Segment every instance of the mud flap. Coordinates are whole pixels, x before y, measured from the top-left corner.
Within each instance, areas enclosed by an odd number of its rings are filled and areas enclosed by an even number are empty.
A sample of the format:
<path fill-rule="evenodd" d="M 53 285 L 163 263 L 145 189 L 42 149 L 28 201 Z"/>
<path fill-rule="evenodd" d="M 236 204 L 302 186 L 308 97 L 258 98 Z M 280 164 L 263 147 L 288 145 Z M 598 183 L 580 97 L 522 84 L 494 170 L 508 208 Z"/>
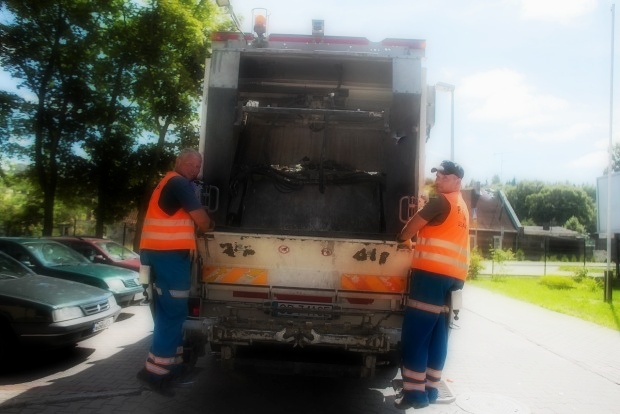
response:
<path fill-rule="evenodd" d="M 436 404 L 449 404 L 455 401 L 456 397 L 455 395 L 448 385 L 445 380 L 441 380 L 438 390 L 439 394 Z M 403 391 L 403 380 L 399 378 L 392 380 L 392 386 L 396 393 L 399 394 Z"/>

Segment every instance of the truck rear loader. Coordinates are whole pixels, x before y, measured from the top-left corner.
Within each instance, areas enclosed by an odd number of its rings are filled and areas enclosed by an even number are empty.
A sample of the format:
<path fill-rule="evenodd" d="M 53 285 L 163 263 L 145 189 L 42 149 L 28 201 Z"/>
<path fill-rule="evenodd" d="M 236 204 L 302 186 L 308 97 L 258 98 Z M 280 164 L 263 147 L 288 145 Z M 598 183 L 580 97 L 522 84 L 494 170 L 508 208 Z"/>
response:
<path fill-rule="evenodd" d="M 184 327 L 190 350 L 195 357 L 205 353 L 205 343 L 221 353 L 223 362 L 232 362 L 239 348 L 257 346 L 340 350 L 359 355 L 362 376 L 373 375 L 377 357 L 397 356 L 412 253 L 409 247 L 396 244 L 395 236 L 419 205 L 424 178 L 424 149 L 434 117 L 434 88 L 427 86 L 424 64 L 425 40 L 412 39 L 386 39 L 376 43 L 360 37 L 325 36 L 321 21 L 314 21 L 312 35 L 226 32 L 212 33 L 212 55 L 206 62 L 200 149 L 204 156 L 201 197 L 217 227 L 199 241 L 199 258 L 192 282 L 190 316 Z"/>

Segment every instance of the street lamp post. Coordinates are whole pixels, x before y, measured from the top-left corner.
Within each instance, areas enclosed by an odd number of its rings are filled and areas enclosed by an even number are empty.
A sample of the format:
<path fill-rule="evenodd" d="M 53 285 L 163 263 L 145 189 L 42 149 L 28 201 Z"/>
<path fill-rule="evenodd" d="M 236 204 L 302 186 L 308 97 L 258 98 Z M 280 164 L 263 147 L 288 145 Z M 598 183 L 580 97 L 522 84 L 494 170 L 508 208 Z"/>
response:
<path fill-rule="evenodd" d="M 454 85 L 441 82 L 438 82 L 435 86 L 436 90 L 445 91 L 450 92 L 451 100 L 451 150 L 450 159 L 454 162 L 454 93 L 455 87 Z"/>

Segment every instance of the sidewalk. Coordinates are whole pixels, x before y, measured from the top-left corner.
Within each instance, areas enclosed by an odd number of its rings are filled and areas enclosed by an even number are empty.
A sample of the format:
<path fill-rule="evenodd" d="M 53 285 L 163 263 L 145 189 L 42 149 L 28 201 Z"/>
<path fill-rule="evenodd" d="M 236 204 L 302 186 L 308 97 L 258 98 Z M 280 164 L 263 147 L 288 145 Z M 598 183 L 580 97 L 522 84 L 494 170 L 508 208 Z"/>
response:
<path fill-rule="evenodd" d="M 615 331 L 518 301 L 466 284 L 460 318 L 451 332 L 448 358 L 443 377 L 456 396 L 456 402 L 406 412 L 426 414 L 557 414 L 580 413 L 614 414 L 620 412 L 620 333 Z M 173 399 L 167 399 L 140 388 L 134 374 L 140 368 L 149 345 L 152 322 L 146 306 L 127 309 L 128 318 L 113 325 L 109 331 L 82 344 L 78 355 L 84 362 L 55 368 L 45 375 L 0 376 L 0 414 L 117 413 L 165 413 L 169 412 L 227 414 L 235 412 L 253 412 L 257 414 L 353 414 L 404 413 L 395 409 L 391 379 L 398 374 L 396 369 L 379 370 L 377 378 L 369 380 L 312 377 L 307 378 L 223 372 L 211 355 L 199 360 L 197 382 L 193 388 L 179 391 Z"/>
<path fill-rule="evenodd" d="M 456 406 L 467 406 L 467 399 L 480 401 L 479 411 L 468 411 L 478 413 L 527 412 L 544 414 L 583 413 L 611 414 L 620 412 L 620 333 L 576 318 L 549 311 L 478 288 L 466 284 L 464 292 L 464 309 L 457 324 L 461 327 L 452 331 L 450 342 L 450 349 L 444 376 L 457 396 Z M 481 406 L 488 405 L 498 410 L 482 410 Z"/>

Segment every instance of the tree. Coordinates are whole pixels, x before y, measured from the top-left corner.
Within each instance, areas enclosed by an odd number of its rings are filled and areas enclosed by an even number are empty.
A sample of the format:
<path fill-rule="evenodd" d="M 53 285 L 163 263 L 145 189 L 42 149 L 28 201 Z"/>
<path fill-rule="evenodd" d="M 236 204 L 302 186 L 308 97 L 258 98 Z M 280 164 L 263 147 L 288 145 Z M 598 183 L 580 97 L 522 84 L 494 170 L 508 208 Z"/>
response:
<path fill-rule="evenodd" d="M 525 202 L 530 217 L 539 225 L 547 223 L 557 223 L 557 225 L 561 225 L 573 217 L 581 223 L 587 226 L 587 230 L 594 232 L 595 212 L 595 203 L 583 189 L 578 188 L 565 185 L 557 185 L 553 186 L 546 186 L 540 192 L 533 194 L 527 195 Z"/>
<path fill-rule="evenodd" d="M 200 101 L 205 58 L 207 57 L 209 28 L 215 24 L 213 19 L 218 16 L 213 10 L 214 4 L 209 1 L 181 0 L 166 2 L 151 1 L 139 18 L 132 48 L 139 61 L 135 75 L 136 80 L 133 91 L 140 109 L 140 119 L 146 130 L 155 132 L 155 144 L 150 147 L 150 158 L 141 158 L 145 163 L 141 180 L 136 184 L 144 195 L 138 202 L 139 210 L 135 246 L 138 240 L 149 197 L 162 169 L 162 160 L 173 160 L 163 155 L 173 155 L 178 149 L 165 140 L 172 128 L 193 130 L 194 139 L 193 146 L 197 146 L 198 138 L 197 110 Z"/>
<path fill-rule="evenodd" d="M 87 112 L 90 90 L 84 81 L 87 77 L 90 69 L 89 63 L 92 50 L 91 36 L 98 15 L 111 1 L 84 1 L 62 2 L 50 0 L 4 0 L 3 5 L 7 12 L 4 22 L 0 26 L 0 63 L 17 79 L 35 95 L 31 120 L 31 129 L 34 141 L 29 154 L 33 160 L 38 184 L 43 195 L 43 235 L 51 235 L 53 227 L 54 204 L 59 177 L 74 158 L 73 145 L 84 136 L 84 116 Z"/>
<path fill-rule="evenodd" d="M 580 231 L 580 226 L 584 227 L 586 232 L 594 233 L 596 229 L 595 200 L 596 193 L 594 187 L 585 185 L 578 187 L 566 184 L 548 184 L 538 181 L 524 181 L 506 189 L 506 195 L 519 219 L 523 225 L 542 225 L 547 224 L 562 225 L 569 224 L 573 230 Z"/>
<path fill-rule="evenodd" d="M 584 225 L 580 222 L 578 218 L 574 216 L 573 216 L 567 220 L 563 227 L 570 230 L 576 231 L 583 235 L 587 234 L 587 231 Z"/>
<path fill-rule="evenodd" d="M 19 129 L 19 122 L 21 117 L 21 113 L 20 109 L 23 104 L 23 100 L 17 95 L 0 90 L 0 180 L 6 179 L 6 173 L 4 170 L 3 163 L 8 162 L 7 158 L 19 155 L 21 151 L 21 147 L 12 137 L 15 132 Z"/>
<path fill-rule="evenodd" d="M 104 225 L 121 217 L 132 207 L 146 204 L 138 195 L 148 196 L 160 171 L 169 167 L 178 141 L 193 129 L 194 145 L 197 141 L 196 115 L 201 94 L 200 88 L 205 58 L 208 52 L 208 33 L 215 24 L 223 24 L 213 2 L 206 0 L 180 0 L 137 2 L 118 0 L 77 0 L 66 2 L 50 0 L 7 0 L 2 2 L 4 19 L 0 25 L 0 63 L 36 97 L 31 101 L 30 131 L 23 134 L 32 138 L 29 154 L 34 163 L 38 184 L 43 195 L 43 235 L 52 233 L 55 201 L 57 196 L 66 202 L 76 200 L 93 206 L 97 220 L 96 234 L 101 235 Z M 150 132 L 155 134 L 156 144 L 144 141 Z"/>
<path fill-rule="evenodd" d="M 612 172 L 619 172 L 620 170 L 620 143 L 615 143 L 612 148 Z M 607 171 L 607 169 L 605 169 L 605 174 Z"/>
<path fill-rule="evenodd" d="M 526 203 L 526 198 L 533 194 L 539 193 L 546 185 L 540 181 L 522 181 L 515 186 L 506 188 L 506 195 L 517 216 L 522 222 L 526 219 L 530 218 L 529 209 Z"/>
<path fill-rule="evenodd" d="M 42 217 L 41 198 L 36 187 L 32 185 L 32 181 L 28 175 L 29 171 L 26 165 L 18 164 L 8 163 L 5 172 L 5 176 L 0 182 L 0 234 L 9 236 L 26 235 L 32 235 L 38 232 Z"/>

